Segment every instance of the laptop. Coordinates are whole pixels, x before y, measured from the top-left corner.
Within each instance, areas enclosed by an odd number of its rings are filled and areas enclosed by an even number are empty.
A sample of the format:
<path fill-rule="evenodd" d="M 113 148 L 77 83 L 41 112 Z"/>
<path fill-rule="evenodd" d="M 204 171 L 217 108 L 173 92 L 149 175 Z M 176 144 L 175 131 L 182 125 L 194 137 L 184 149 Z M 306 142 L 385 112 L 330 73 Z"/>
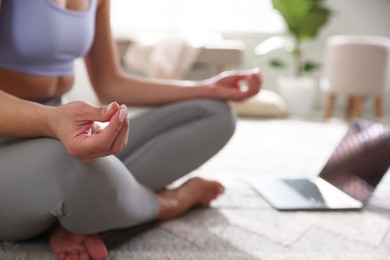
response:
<path fill-rule="evenodd" d="M 269 203 L 273 207 L 279 210 L 285 211 L 292 210 L 353 210 L 362 209 L 368 202 L 375 189 L 389 168 L 390 164 L 390 129 L 381 124 L 360 119 L 351 122 L 346 133 L 322 169 L 318 176 L 312 177 L 297 178 L 267 177 L 261 178 L 257 177 L 244 180 Z"/>

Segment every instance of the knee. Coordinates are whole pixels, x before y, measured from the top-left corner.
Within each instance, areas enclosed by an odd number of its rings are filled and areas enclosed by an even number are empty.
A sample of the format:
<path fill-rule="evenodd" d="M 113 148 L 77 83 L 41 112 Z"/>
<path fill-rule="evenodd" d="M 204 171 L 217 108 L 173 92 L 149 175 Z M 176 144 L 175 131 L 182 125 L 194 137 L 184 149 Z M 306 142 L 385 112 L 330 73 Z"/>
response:
<path fill-rule="evenodd" d="M 203 108 L 207 111 L 207 115 L 211 118 L 208 120 L 208 125 L 205 130 L 213 141 L 221 144 L 222 145 L 226 144 L 234 134 L 236 127 L 236 116 L 232 109 L 227 102 L 220 100 L 206 99 L 201 101 Z"/>
<path fill-rule="evenodd" d="M 64 200 L 64 211 L 60 221 L 63 226 L 72 232 L 81 233 L 94 233 L 106 230 L 132 226 L 144 222 L 154 219 L 158 209 L 157 199 L 154 193 L 139 184 L 121 162 L 113 156 L 107 156 L 109 157 L 99 158 L 88 164 L 79 167 L 78 173 Z M 141 203 L 139 198 L 143 198 Z"/>
<path fill-rule="evenodd" d="M 213 117 L 212 123 L 217 126 L 215 128 L 218 135 L 222 137 L 226 138 L 226 141 L 230 139 L 234 133 L 236 128 L 236 116 L 231 107 L 227 102 L 219 100 L 205 100 L 205 106 L 207 110 Z"/>

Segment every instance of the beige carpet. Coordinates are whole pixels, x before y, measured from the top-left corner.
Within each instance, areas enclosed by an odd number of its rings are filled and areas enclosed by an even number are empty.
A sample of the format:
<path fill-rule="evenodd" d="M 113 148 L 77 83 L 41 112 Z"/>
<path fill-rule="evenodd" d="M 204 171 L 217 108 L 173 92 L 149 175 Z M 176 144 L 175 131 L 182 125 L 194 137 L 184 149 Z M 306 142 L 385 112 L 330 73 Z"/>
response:
<path fill-rule="evenodd" d="M 241 120 L 234 137 L 224 150 L 193 174 L 221 180 L 226 186 L 226 193 L 213 203 L 212 208 L 196 208 L 181 218 L 158 224 L 151 224 L 119 232 L 104 234 L 104 238 L 112 249 L 109 259 L 175 259 L 179 260 L 194 259 L 230 259 L 234 260 L 251 259 L 390 259 L 390 177 L 386 176 L 378 188 L 367 208 L 362 211 L 352 212 L 294 212 L 284 213 L 276 211 L 267 204 L 240 179 L 244 176 L 263 175 L 310 175 L 317 174 L 346 130 L 346 124 L 341 121 L 322 122 L 291 120 Z M 0 243 L 0 259 L 54 259 L 45 240 L 39 239 L 26 243 Z"/>

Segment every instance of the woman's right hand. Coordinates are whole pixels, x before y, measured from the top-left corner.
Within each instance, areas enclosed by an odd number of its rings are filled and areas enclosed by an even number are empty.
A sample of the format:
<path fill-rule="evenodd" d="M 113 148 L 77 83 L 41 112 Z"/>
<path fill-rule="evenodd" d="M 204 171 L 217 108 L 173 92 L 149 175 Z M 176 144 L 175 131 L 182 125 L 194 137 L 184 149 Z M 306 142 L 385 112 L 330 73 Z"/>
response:
<path fill-rule="evenodd" d="M 76 101 L 55 108 L 51 122 L 52 135 L 63 143 L 69 154 L 77 158 L 83 162 L 89 162 L 99 157 L 103 157 L 109 155 L 120 152 L 127 144 L 128 140 L 128 134 L 129 124 L 127 107 L 124 105 L 119 106 L 115 101 L 106 107 L 97 107 L 85 102 Z"/>

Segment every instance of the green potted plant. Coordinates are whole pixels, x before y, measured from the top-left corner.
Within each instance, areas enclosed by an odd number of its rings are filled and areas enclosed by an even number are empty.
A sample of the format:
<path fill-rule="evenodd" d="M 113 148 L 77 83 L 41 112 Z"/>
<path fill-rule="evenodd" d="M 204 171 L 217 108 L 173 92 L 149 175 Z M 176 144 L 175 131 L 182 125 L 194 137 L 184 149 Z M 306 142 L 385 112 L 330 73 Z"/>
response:
<path fill-rule="evenodd" d="M 316 84 L 314 80 L 307 75 L 319 68 L 319 64 L 309 60 L 303 60 L 303 47 L 302 45 L 305 41 L 316 38 L 319 32 L 328 22 L 332 12 L 329 8 L 324 5 L 324 0 L 272 0 L 273 8 L 279 12 L 285 23 L 288 32 L 288 36 L 275 36 L 268 39 L 257 45 L 254 52 L 258 55 L 264 55 L 276 49 L 284 48 L 291 55 L 293 68 L 293 77 L 282 77 L 278 78 L 279 92 L 288 92 L 285 98 L 290 107 L 293 101 L 288 99 L 299 98 L 296 102 L 300 107 L 298 113 L 305 114 L 309 112 L 310 108 L 303 107 L 302 97 L 306 97 L 312 99 L 312 101 L 307 101 L 308 106 L 313 106 L 315 95 L 314 93 Z M 269 64 L 275 68 L 288 68 L 288 63 L 280 59 L 272 59 Z M 311 92 L 308 95 L 309 87 Z M 301 89 L 291 89 L 296 87 Z M 290 110 L 295 109 L 291 107 Z M 315 85 L 312 87 L 309 85 Z M 293 113 L 296 111 L 290 111 Z M 300 92 L 307 91 L 304 93 Z"/>

